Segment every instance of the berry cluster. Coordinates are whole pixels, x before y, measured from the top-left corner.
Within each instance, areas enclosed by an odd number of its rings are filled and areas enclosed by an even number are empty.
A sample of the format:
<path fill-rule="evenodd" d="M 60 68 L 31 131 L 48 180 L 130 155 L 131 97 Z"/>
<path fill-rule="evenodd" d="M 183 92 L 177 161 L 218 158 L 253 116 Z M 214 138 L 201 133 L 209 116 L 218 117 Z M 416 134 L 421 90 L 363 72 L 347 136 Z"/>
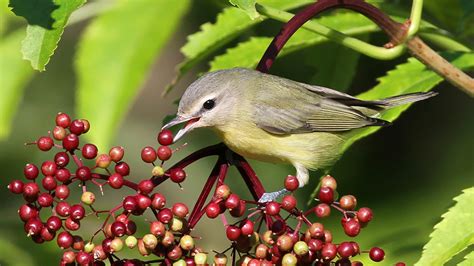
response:
<path fill-rule="evenodd" d="M 67 114 L 59 113 L 56 118 L 56 125 L 48 136 L 43 136 L 33 143 L 42 151 L 56 150 L 52 160 L 44 161 L 39 167 L 33 164 L 27 164 L 24 169 L 24 177 L 29 181 L 14 180 L 7 186 L 11 192 L 22 195 L 25 201 L 18 212 L 27 236 L 37 243 L 56 240 L 58 247 L 64 250 L 59 265 L 104 265 L 107 259 L 111 265 L 142 265 L 154 263 L 165 265 L 208 265 L 208 253 L 196 246 L 194 228 L 204 215 L 212 219 L 220 216 L 224 225 L 223 231 L 230 242 L 229 247 L 213 256 L 214 265 L 225 265 L 229 262 L 240 265 L 270 265 L 274 264 L 291 265 L 316 263 L 320 265 L 362 265 L 352 259 L 362 253 L 368 253 L 372 261 L 383 261 L 385 251 L 376 247 L 364 252 L 354 240 L 334 244 L 331 233 L 321 222 L 311 222 L 309 216 L 317 219 L 328 217 L 333 208 L 342 214 L 342 228 L 347 236 L 354 237 L 372 220 L 372 211 L 366 207 L 356 210 L 357 200 L 353 195 L 345 195 L 336 200 L 336 180 L 329 175 L 322 178 L 317 198 L 318 204 L 304 212 L 297 208 L 297 201 L 293 194 L 299 185 L 295 176 L 288 176 L 284 183 L 285 188 L 292 192 L 278 201 L 262 203 L 256 201 L 264 189 L 253 171 L 245 160 L 237 155 L 233 159 L 253 195 L 253 200 L 242 199 L 224 183 L 229 165 L 227 148 L 221 144 L 209 147 L 193 153 L 165 171 L 164 164 L 177 151 L 170 148 L 174 136 L 167 130 L 160 132 L 157 138 L 160 147 L 145 146 L 141 152 L 141 159 L 152 166 L 151 177 L 135 182 L 129 179 L 130 167 L 124 160 L 124 148 L 116 146 L 107 153 L 100 153 L 95 145 L 90 143 L 80 146 L 80 137 L 89 131 L 89 122 L 84 119 L 72 120 Z M 185 203 L 168 204 L 165 196 L 157 191 L 157 187 L 168 179 L 180 185 L 186 178 L 185 167 L 201 158 L 213 155 L 220 156 L 192 210 Z M 102 195 L 104 185 L 117 190 L 124 188 L 134 191 L 108 210 L 97 210 L 94 205 L 98 198 L 90 189 L 97 186 Z M 99 217 L 105 215 L 96 232 L 91 235 L 80 235 L 81 223 L 91 216 Z M 145 219 L 138 220 L 148 210 L 157 219 L 149 221 L 145 231 L 136 229 Z M 118 257 L 124 248 L 136 249 L 141 257 L 127 259 Z M 76 198 L 71 191 L 75 187 L 80 187 L 80 196 Z M 214 186 L 214 192 L 210 200 L 205 202 Z M 294 219 L 297 225 L 292 227 L 289 222 Z M 229 215 L 236 221 L 231 222 L 227 219 Z M 146 260 L 152 254 L 157 257 Z"/>

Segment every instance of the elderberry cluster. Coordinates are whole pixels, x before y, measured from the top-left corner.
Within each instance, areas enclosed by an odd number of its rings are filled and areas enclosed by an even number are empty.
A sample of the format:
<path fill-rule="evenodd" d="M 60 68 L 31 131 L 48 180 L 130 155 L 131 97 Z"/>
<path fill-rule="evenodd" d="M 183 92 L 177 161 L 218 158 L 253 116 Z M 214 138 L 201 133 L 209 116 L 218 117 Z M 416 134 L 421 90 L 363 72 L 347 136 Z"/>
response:
<path fill-rule="evenodd" d="M 316 199 L 318 203 L 305 211 L 298 208 L 294 192 L 299 186 L 297 178 L 289 175 L 283 185 L 292 194 L 284 195 L 281 200 L 263 203 L 255 201 L 264 189 L 246 161 L 240 157 L 233 158 L 254 197 L 253 200 L 243 199 L 224 183 L 230 162 L 226 160 L 229 151 L 222 145 L 207 147 L 188 156 L 168 169 L 163 167 L 176 150 L 170 148 L 173 138 L 171 131 L 165 130 L 158 134 L 158 147 L 146 146 L 140 153 L 141 159 L 152 166 L 151 177 L 135 180 L 130 179 L 130 166 L 123 160 L 125 151 L 119 146 L 111 148 L 108 153 L 101 153 L 93 143 L 80 144 L 81 136 L 89 131 L 89 122 L 84 119 L 72 120 L 67 114 L 59 113 L 56 117 L 56 125 L 50 133 L 29 144 L 35 145 L 43 152 L 55 150 L 54 157 L 38 166 L 31 163 L 26 165 L 23 172 L 27 181 L 14 180 L 7 186 L 11 192 L 22 195 L 25 201 L 18 212 L 26 233 L 36 244 L 55 240 L 63 252 L 59 265 L 105 265 L 106 260 L 112 265 L 147 265 L 157 263 L 161 265 L 208 265 L 208 253 L 197 246 L 195 239 L 201 239 L 195 228 L 203 216 L 213 219 L 220 216 L 223 223 L 222 232 L 230 242 L 228 247 L 214 255 L 212 259 L 214 265 L 330 265 L 363 265 L 356 258 L 366 252 L 372 260 L 378 262 L 384 259 L 384 251 L 377 246 L 365 251 L 354 241 L 334 242 L 331 231 L 324 227 L 320 219 L 330 216 L 332 208 L 342 214 L 342 228 L 348 237 L 355 237 L 373 218 L 372 210 L 365 207 L 357 209 L 357 199 L 351 195 L 345 195 L 336 200 L 337 181 L 329 175 L 322 178 Z M 158 191 L 159 185 L 169 179 L 179 185 L 186 180 L 185 167 L 201 158 L 213 155 L 219 157 L 192 210 L 185 203 L 168 204 L 165 196 Z M 100 210 L 94 207 L 99 199 L 91 189 L 99 190 L 103 196 L 105 185 L 115 190 L 127 189 L 133 191 L 108 209 Z M 103 218 L 92 235 L 81 232 L 82 223 L 97 221 L 97 217 Z M 137 254 L 134 258 L 120 258 L 121 251 L 126 248 L 136 250 Z M 142 217 L 146 211 L 153 213 L 154 221 L 146 220 Z M 149 223 L 141 231 L 137 228 L 144 222 Z M 78 188 L 80 197 L 71 192 Z M 292 220 L 296 220 L 296 226 L 291 225 Z M 96 219 L 87 219 L 94 215 Z M 210 194 L 214 186 L 214 193 Z"/>

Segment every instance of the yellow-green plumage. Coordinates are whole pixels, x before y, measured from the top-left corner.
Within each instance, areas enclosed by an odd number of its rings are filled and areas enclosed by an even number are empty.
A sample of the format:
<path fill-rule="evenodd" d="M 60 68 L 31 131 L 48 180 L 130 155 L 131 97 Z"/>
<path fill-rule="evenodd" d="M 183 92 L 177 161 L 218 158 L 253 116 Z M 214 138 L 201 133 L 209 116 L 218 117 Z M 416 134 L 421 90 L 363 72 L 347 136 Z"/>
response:
<path fill-rule="evenodd" d="M 309 176 L 308 169 L 324 168 L 334 163 L 339 157 L 345 141 L 355 130 L 367 126 L 383 126 L 391 123 L 377 118 L 379 112 L 398 105 L 418 101 L 434 96 L 434 93 L 418 93 L 403 95 L 376 101 L 363 101 L 346 94 L 327 88 L 305 84 L 272 75 L 264 74 L 254 70 L 236 68 L 206 74 L 188 87 L 180 101 L 177 118 L 164 127 L 191 120 L 192 122 L 179 132 L 175 139 L 197 127 L 208 127 L 213 129 L 230 149 L 242 156 L 268 162 L 293 164 L 297 171 L 297 176 L 301 186 L 306 184 Z"/>

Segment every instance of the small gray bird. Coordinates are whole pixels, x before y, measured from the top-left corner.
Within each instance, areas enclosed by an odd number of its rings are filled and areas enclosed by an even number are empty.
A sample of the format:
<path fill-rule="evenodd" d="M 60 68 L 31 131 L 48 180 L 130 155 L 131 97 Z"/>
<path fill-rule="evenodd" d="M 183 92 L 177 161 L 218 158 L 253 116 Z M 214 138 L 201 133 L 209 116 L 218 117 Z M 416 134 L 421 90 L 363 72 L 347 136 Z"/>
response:
<path fill-rule="evenodd" d="M 344 143 L 348 139 L 359 129 L 368 126 L 385 126 L 391 123 L 378 118 L 381 112 L 396 106 L 426 99 L 436 95 L 434 92 L 423 92 L 407 94 L 374 101 L 365 101 L 328 88 L 306 84 L 244 68 L 235 68 L 205 74 L 189 86 L 181 98 L 176 118 L 163 127 L 167 128 L 180 123 L 187 122 L 184 128 L 180 130 L 174 138 L 174 142 L 193 129 L 204 127 L 212 128 L 229 148 L 242 156 L 267 162 L 291 164 L 296 168 L 296 176 L 301 187 L 308 183 L 309 171 L 327 167 L 333 164 L 341 155 Z"/>

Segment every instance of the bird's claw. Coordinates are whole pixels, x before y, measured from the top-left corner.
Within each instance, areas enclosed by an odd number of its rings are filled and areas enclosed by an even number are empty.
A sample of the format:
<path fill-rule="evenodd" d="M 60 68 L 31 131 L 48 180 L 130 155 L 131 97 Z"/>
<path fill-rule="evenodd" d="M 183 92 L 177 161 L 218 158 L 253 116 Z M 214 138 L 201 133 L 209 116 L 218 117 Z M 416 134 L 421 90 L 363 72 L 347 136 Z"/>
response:
<path fill-rule="evenodd" d="M 285 194 L 289 192 L 287 189 L 283 189 L 278 191 L 273 192 L 265 193 L 262 195 L 258 201 L 260 203 L 264 203 L 276 200 L 276 199 Z"/>

